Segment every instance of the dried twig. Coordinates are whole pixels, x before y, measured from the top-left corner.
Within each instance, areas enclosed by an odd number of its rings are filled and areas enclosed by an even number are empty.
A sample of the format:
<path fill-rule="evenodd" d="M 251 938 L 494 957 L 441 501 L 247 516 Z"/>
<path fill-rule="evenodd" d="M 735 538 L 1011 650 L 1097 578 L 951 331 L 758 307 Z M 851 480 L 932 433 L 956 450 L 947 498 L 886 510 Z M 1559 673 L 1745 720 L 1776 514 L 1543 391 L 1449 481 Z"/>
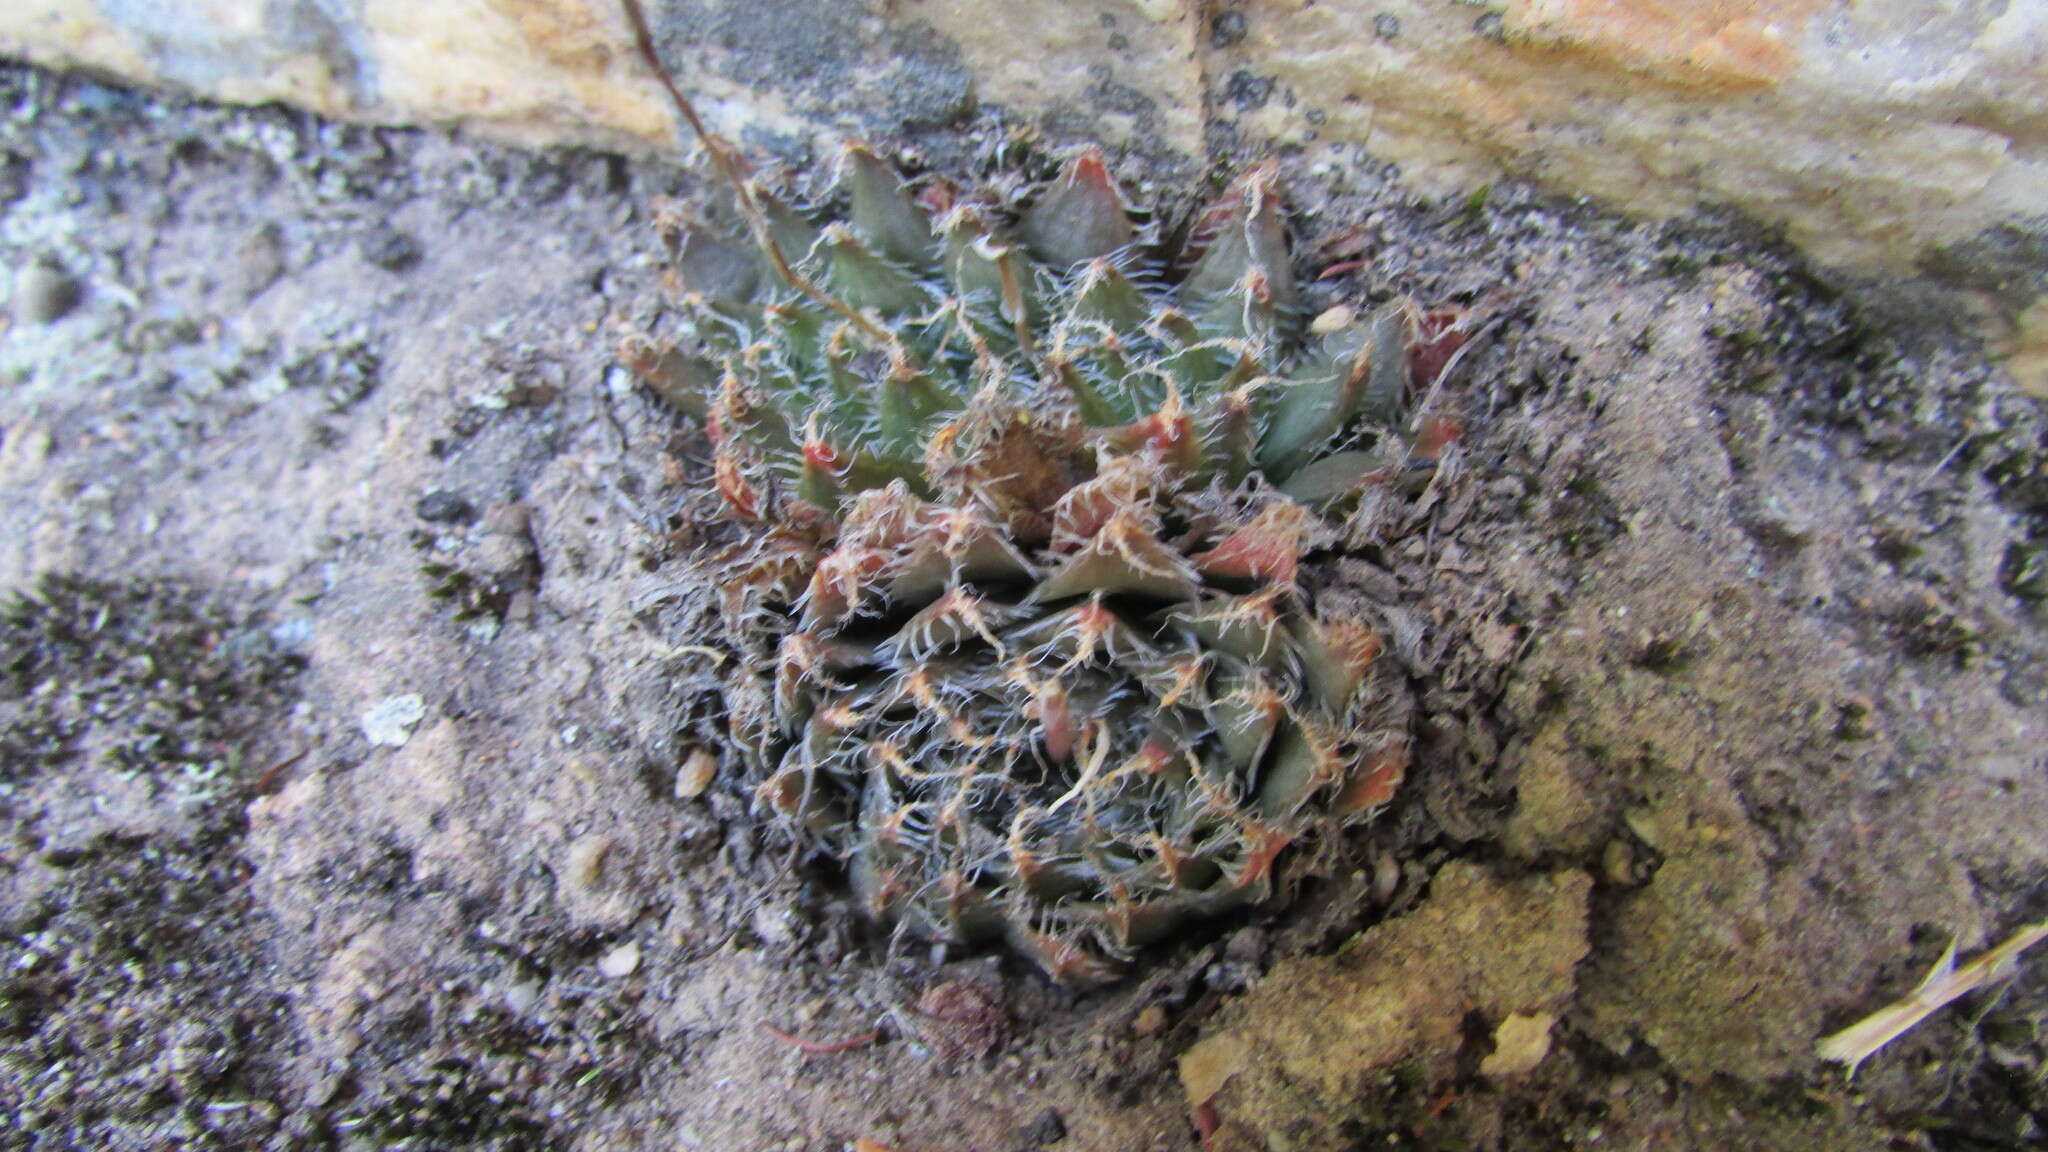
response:
<path fill-rule="evenodd" d="M 280 787 L 288 770 L 295 765 L 306 758 L 310 751 L 310 748 L 290 755 L 274 763 L 263 771 L 249 788 L 254 795 L 269 796 Z"/>
<path fill-rule="evenodd" d="M 877 1030 L 838 1042 L 823 1042 L 811 1041 L 785 1031 L 766 1021 L 761 1021 L 761 1027 L 778 1040 L 802 1052 L 809 1054 L 828 1055 L 842 1053 L 874 1043 L 880 1038 L 881 1033 Z"/>
<path fill-rule="evenodd" d="M 1953 942 L 1920 985 L 1905 997 L 1819 1042 L 1817 1052 L 1822 1059 L 1847 1064 L 1851 1075 L 1862 1061 L 1954 1000 L 1989 983 L 2008 978 L 2015 973 L 2019 954 L 2048 936 L 2048 921 L 2021 928 L 2003 943 L 1984 952 L 1960 968 L 1955 967 L 1955 948 Z"/>

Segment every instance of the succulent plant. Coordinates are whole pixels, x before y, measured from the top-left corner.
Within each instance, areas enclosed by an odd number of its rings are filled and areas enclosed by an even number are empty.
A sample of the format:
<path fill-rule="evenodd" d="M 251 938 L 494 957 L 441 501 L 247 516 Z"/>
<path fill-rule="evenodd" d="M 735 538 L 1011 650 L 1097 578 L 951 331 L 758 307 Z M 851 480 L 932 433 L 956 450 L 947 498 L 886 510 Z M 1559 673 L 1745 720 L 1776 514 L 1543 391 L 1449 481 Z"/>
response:
<path fill-rule="evenodd" d="M 628 340 L 622 357 L 661 395 L 708 426 L 717 488 L 744 531 L 722 572 L 734 642 L 757 653 L 729 682 L 728 723 L 764 807 L 844 863 L 869 914 L 926 936 L 964 942 L 1002 935 L 1059 979 L 1085 983 L 1113 977 L 1132 952 L 1185 922 L 1274 897 L 1279 855 L 1384 804 L 1405 771 L 1404 695 L 1365 622 L 1315 610 L 1296 575 L 1323 502 L 1371 481 L 1399 476 L 1423 445 L 1396 430 L 1416 388 L 1434 378 L 1463 335 L 1445 315 L 1392 304 L 1362 317 L 1340 306 L 1304 325 L 1273 168 L 1250 170 L 1192 223 L 1178 261 L 1158 261 L 1099 154 L 1079 156 L 1020 213 L 937 182 L 915 194 L 875 152 L 854 144 L 840 158 L 842 220 L 821 224 L 755 181 L 740 190 L 753 244 L 671 214 L 662 221 L 687 324 L 681 341 Z"/>

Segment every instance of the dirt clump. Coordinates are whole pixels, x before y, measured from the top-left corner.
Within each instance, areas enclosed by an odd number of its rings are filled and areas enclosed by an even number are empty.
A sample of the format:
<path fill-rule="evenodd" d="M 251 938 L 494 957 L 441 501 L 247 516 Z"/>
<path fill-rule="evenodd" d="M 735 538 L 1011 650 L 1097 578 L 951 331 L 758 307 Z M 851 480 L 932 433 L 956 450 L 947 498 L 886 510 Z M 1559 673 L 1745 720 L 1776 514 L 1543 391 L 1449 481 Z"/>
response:
<path fill-rule="evenodd" d="M 1552 1022 L 1572 999 L 1577 964 L 1587 954 L 1586 923 L 1590 879 L 1579 872 L 1504 881 L 1476 865 L 1455 861 L 1437 872 L 1429 893 L 1415 910 L 1367 931 L 1331 956 L 1304 957 L 1278 963 L 1255 990 L 1231 1005 L 1180 1059 L 1179 1074 L 1193 1109 L 1220 1124 L 1249 1129 L 1263 1143 L 1310 1151 L 1348 1147 L 1347 1125 L 1365 1101 L 1390 1082 L 1406 1090 L 1442 1089 L 1460 1062 L 1476 1066 L 1481 1058 L 1465 1050 L 1468 1032 L 1489 1040 L 1505 1028 L 1513 1036 L 1529 1021 Z"/>

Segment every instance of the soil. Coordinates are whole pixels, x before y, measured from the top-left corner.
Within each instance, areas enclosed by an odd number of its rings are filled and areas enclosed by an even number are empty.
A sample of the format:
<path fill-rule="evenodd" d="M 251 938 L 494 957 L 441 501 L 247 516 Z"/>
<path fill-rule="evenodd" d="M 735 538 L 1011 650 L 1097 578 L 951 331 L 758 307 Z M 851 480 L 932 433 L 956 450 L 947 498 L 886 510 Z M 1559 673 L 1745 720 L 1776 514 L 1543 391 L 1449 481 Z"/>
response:
<path fill-rule="evenodd" d="M 1418 753 L 1400 795 L 1333 860 L 1295 860 L 1290 908 L 1191 933 L 1107 991 L 1065 991 L 1012 957 L 909 948 L 860 923 L 835 879 L 755 817 L 716 740 L 716 640 L 699 616 L 698 534 L 713 518 L 702 434 L 634 385 L 611 356 L 622 331 L 661 323 L 653 201 L 702 192 L 685 166 L 582 152 L 518 152 L 446 134 L 341 126 L 274 109 L 220 109 L 0 67 L 0 253 L 14 280 L 0 358 L 0 1147 L 29 1148 L 976 1149 L 1756 1147 L 1997 1149 L 2042 1146 L 2048 979 L 2039 960 L 1922 1023 L 1847 1078 L 1813 1044 L 1910 990 L 1951 942 L 1967 956 L 2048 915 L 2048 417 L 1914 286 L 1840 286 L 1737 220 L 1641 225 L 1511 187 L 1450 204 L 1289 169 L 1303 260 L 1363 263 L 1319 282 L 1317 304 L 1396 293 L 1472 306 L 1490 326 L 1451 378 L 1467 431 L 1425 486 L 1352 513 L 1310 567 L 1315 595 L 1371 618 L 1418 698 Z M 1191 1101 L 1181 1056 L 1264 1045 L 1286 1059 Z"/>

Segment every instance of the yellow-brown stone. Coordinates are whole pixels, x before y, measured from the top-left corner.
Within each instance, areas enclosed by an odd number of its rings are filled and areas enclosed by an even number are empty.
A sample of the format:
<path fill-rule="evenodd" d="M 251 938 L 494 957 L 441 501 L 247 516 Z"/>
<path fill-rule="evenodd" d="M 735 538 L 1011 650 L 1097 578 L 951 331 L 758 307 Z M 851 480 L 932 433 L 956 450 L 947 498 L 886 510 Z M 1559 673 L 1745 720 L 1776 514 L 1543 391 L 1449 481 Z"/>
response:
<path fill-rule="evenodd" d="M 1100 140 L 1187 175 L 1223 140 L 1242 152 L 1277 143 L 1302 146 L 1307 164 L 1337 173 L 1390 160 L 1419 188 L 1454 195 L 1508 176 L 1653 217 L 1722 205 L 1778 227 L 1825 263 L 1866 272 L 1905 272 L 1991 232 L 2048 232 L 2048 12 L 2035 5 L 1961 6 L 1921 0 L 1503 0 L 1244 0 L 1212 7 L 1183 0 L 1010 0 L 1002 5 L 946 0 L 645 0 L 670 63 L 719 129 L 818 139 L 934 127 L 994 106 L 1057 143 Z M 455 123 L 530 142 L 572 142 L 644 150 L 674 148 L 673 116 L 629 45 L 617 0 L 365 0 L 345 7 L 308 0 L 17 0 L 0 7 L 0 53 L 239 102 L 285 101 L 329 115 L 394 123 Z"/>

